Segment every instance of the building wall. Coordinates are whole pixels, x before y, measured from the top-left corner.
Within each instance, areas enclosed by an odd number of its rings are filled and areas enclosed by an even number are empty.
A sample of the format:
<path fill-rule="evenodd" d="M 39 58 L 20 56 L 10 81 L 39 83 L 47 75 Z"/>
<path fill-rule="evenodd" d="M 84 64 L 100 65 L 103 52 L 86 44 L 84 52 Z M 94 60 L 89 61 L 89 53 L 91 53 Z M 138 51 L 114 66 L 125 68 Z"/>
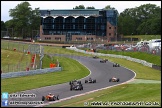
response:
<path fill-rule="evenodd" d="M 92 41 L 96 40 L 96 35 L 72 35 L 72 40 L 75 41 Z"/>
<path fill-rule="evenodd" d="M 66 35 L 43 35 L 39 38 L 42 40 L 51 41 L 65 41 L 66 37 Z"/>
<path fill-rule="evenodd" d="M 110 39 L 115 37 L 116 30 L 116 27 L 111 25 L 108 21 L 107 24 L 107 29 L 106 27 L 107 31 L 106 29 L 106 35 L 107 39 L 111 41 L 112 40 Z M 111 28 L 111 29 L 110 30 L 110 28 Z M 111 34 L 111 35 L 110 36 L 110 34 Z"/>
<path fill-rule="evenodd" d="M 58 41 L 58 37 L 60 40 L 61 41 L 77 41 L 75 40 L 82 41 L 87 41 L 87 39 L 85 39 L 85 35 L 89 35 L 88 37 L 93 39 L 89 39 L 90 41 L 95 39 L 98 37 L 99 37 L 98 39 L 110 40 L 110 42 L 112 38 L 114 39 L 116 35 L 116 27 L 114 27 L 116 23 L 115 20 L 116 20 L 115 15 L 113 10 L 109 11 L 106 10 L 101 12 L 102 11 L 96 10 L 95 12 L 99 11 L 97 15 L 101 15 L 99 16 L 94 17 L 88 16 L 81 16 L 83 17 L 79 20 L 78 21 L 78 17 L 82 17 L 80 16 L 76 17 L 75 15 L 75 11 L 73 14 L 73 10 L 70 10 L 71 13 L 73 17 L 70 17 L 70 14 L 66 15 L 66 13 L 69 11 L 65 10 L 59 11 L 51 10 L 51 14 L 54 16 L 46 15 L 45 15 L 45 11 L 43 11 L 42 16 L 44 13 L 45 17 L 44 15 L 41 20 L 40 32 L 40 36 L 41 40 L 47 40 Z M 89 10 L 77 10 L 78 14 L 89 12 Z M 60 14 L 65 16 L 59 17 L 54 15 L 56 14 Z M 108 22 L 110 21 L 111 23 Z M 43 24 L 43 29 L 42 27 Z M 106 13 L 107 11 L 107 15 Z M 44 28 L 44 32 L 43 30 Z"/>

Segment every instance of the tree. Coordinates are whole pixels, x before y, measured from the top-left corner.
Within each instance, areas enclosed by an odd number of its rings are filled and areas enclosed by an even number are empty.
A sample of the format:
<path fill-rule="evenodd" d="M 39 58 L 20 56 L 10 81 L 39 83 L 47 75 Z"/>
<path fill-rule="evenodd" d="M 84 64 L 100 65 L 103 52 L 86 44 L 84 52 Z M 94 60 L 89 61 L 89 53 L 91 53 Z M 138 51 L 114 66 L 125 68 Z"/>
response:
<path fill-rule="evenodd" d="M 96 8 L 92 6 L 90 7 L 86 7 L 86 9 L 94 9 Z"/>
<path fill-rule="evenodd" d="M 115 10 L 115 8 L 110 6 L 111 5 L 106 5 L 108 6 L 104 6 L 106 7 L 102 9 L 110 9 Z"/>
<path fill-rule="evenodd" d="M 34 9 L 36 10 L 31 10 L 33 9 L 29 6 L 31 6 L 28 2 L 24 1 L 26 2 L 23 2 L 17 5 L 14 9 L 10 9 L 9 12 L 9 16 L 13 18 L 12 20 L 12 24 L 14 24 L 11 26 L 14 26 L 14 31 L 16 30 L 17 35 L 22 37 L 25 36 L 31 36 L 32 32 L 31 30 L 34 29 L 39 29 L 40 21 L 39 10 L 38 12 L 39 8 Z M 11 24 L 9 25 L 10 27 L 11 25 Z"/>
<path fill-rule="evenodd" d="M 136 34 L 161 34 L 161 8 L 156 6 L 157 5 L 151 4 L 145 4 L 138 7 L 132 8 L 128 8 L 124 10 L 124 11 L 120 13 L 118 23 L 119 23 L 118 26 L 120 33 L 123 33 L 125 35 L 130 35 L 131 33 Z"/>
<path fill-rule="evenodd" d="M 5 25 L 4 21 L 1 21 L 1 31 L 6 31 L 7 30 Z"/>
<path fill-rule="evenodd" d="M 78 5 L 80 6 L 74 6 L 76 7 L 72 9 L 85 9 L 84 5 Z"/>

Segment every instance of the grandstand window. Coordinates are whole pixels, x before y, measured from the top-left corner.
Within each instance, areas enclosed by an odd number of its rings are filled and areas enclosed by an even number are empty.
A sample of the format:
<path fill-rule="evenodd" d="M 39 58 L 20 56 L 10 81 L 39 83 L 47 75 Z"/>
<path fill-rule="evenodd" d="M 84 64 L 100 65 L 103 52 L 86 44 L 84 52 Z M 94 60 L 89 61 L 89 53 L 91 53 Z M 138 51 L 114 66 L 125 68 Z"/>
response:
<path fill-rule="evenodd" d="M 51 37 L 45 37 L 45 40 L 51 40 Z"/>
<path fill-rule="evenodd" d="M 82 38 L 76 38 L 76 40 L 82 40 Z"/>
<path fill-rule="evenodd" d="M 61 37 L 55 37 L 55 40 L 61 40 Z"/>

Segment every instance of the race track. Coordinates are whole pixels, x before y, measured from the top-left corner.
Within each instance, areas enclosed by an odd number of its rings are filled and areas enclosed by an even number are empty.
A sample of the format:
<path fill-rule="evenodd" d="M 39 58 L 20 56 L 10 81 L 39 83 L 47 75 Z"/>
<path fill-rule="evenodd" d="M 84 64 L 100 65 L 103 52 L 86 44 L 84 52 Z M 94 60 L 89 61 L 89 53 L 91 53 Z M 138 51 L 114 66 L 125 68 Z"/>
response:
<path fill-rule="evenodd" d="M 36 95 L 36 97 L 34 98 L 9 98 L 9 102 L 12 101 L 41 101 L 43 95 L 44 96 L 50 93 L 58 95 L 59 95 L 60 100 L 68 97 L 84 93 L 94 90 L 103 88 L 114 85 L 122 83 L 127 81 L 130 80 L 135 77 L 135 73 L 130 70 L 127 69 L 122 67 L 113 67 L 113 63 L 109 62 L 104 63 L 100 63 L 100 59 L 96 59 L 88 57 L 70 56 L 68 56 L 78 61 L 82 64 L 86 66 L 91 72 L 91 74 L 90 75 L 86 77 L 81 79 L 83 86 L 83 90 L 75 91 L 70 91 L 70 86 L 68 81 L 68 83 L 60 84 L 52 86 L 44 87 L 26 91 L 20 92 L 17 94 L 23 93 L 32 94 L 32 93 Z M 109 82 L 109 79 L 113 76 L 120 78 L 120 82 Z M 84 84 L 86 78 L 87 80 L 90 76 L 92 79 L 96 79 L 96 83 L 88 83 Z M 8 106 L 21 107 L 25 105 L 23 105 L 10 105 Z M 53 80 L 55 80 L 55 76 L 54 75 Z M 48 103 L 46 100 L 44 103 Z M 32 81 L 31 79 L 31 83 L 32 85 Z M 29 105 L 28 105 L 29 107 L 31 106 Z M 63 56 L 62 54 L 61 56 Z"/>

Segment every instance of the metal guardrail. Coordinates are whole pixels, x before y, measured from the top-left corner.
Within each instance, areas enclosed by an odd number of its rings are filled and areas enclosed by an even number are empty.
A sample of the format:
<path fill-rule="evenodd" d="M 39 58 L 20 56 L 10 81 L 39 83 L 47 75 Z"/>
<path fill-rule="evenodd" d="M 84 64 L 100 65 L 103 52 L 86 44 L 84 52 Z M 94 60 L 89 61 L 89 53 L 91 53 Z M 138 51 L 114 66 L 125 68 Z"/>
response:
<path fill-rule="evenodd" d="M 60 67 L 54 67 L 56 68 L 51 68 L 41 69 L 26 71 L 16 72 L 2 73 L 1 75 L 1 79 L 11 78 L 16 77 L 26 76 L 29 75 L 40 74 L 54 72 L 60 71 L 63 69 Z"/>

